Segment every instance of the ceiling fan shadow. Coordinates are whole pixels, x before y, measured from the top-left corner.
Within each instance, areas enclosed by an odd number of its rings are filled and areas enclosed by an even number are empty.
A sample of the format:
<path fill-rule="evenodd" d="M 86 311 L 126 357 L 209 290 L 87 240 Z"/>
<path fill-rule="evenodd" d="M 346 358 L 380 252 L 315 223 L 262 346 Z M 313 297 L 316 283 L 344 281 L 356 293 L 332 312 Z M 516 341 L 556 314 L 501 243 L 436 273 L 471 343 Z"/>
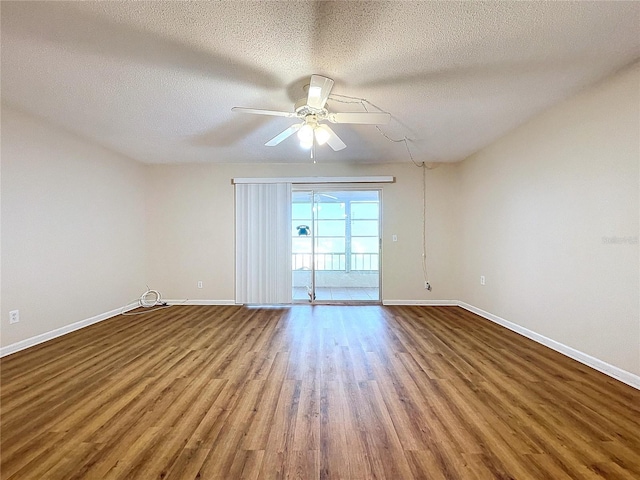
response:
<path fill-rule="evenodd" d="M 7 2 L 2 4 L 3 18 L 11 17 L 11 22 L 2 22 L 2 34 L 31 40 L 35 39 L 67 49 L 94 55 L 129 60 L 140 64 L 199 74 L 207 78 L 222 78 L 226 80 L 270 89 L 282 87 L 281 82 L 273 75 L 252 65 L 154 33 L 78 11 L 72 4 L 57 2 Z"/>
<path fill-rule="evenodd" d="M 313 28 L 311 32 L 311 57 L 317 73 L 325 73 L 335 79 L 344 74 L 343 67 L 349 67 L 360 52 L 377 39 L 378 26 L 385 21 L 388 9 L 393 7 L 385 2 L 355 2 L 315 1 L 313 5 Z"/>
<path fill-rule="evenodd" d="M 359 82 L 357 86 L 375 88 L 396 87 L 406 85 L 420 86 L 428 84 L 433 84 L 457 82 L 473 82 L 499 80 L 504 81 L 520 79 L 527 76 L 542 75 L 557 75 L 561 76 L 583 71 L 589 68 L 593 58 L 575 56 L 569 59 L 560 58 L 556 59 L 528 60 L 510 60 L 499 62 L 473 63 L 443 68 L 383 77 L 379 77 Z M 366 68 L 376 70 L 376 65 Z"/>
<path fill-rule="evenodd" d="M 270 117 L 258 116 L 239 116 L 223 123 L 216 127 L 201 133 L 188 137 L 188 143 L 193 146 L 204 147 L 228 147 L 247 137 L 252 133 L 271 121 Z"/>

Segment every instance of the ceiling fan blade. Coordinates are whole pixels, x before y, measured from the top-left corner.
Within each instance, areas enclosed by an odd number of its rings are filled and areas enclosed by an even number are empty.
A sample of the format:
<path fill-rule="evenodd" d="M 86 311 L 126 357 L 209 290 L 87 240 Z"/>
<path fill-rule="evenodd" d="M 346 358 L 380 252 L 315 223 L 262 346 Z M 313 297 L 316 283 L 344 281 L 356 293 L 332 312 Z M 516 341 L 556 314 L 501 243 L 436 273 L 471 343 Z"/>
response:
<path fill-rule="evenodd" d="M 346 148 L 346 145 L 329 126 L 325 125 L 321 125 L 322 128 L 330 134 L 326 142 L 334 151 L 338 151 Z"/>
<path fill-rule="evenodd" d="M 381 125 L 389 123 L 391 116 L 389 113 L 383 112 L 348 112 L 346 113 L 332 113 L 328 115 L 327 119 L 332 123 L 364 124 Z"/>
<path fill-rule="evenodd" d="M 332 79 L 318 75 L 312 75 L 309 87 L 307 102 L 307 106 L 317 109 L 323 109 L 328 98 L 334 83 Z"/>
<path fill-rule="evenodd" d="M 293 112 L 286 112 L 266 110 L 260 109 L 256 109 L 241 107 L 233 107 L 231 110 L 236 112 L 243 113 L 263 115 L 278 116 L 287 117 L 292 118 L 297 117 L 297 114 Z"/>
<path fill-rule="evenodd" d="M 296 132 L 301 128 L 303 124 L 295 124 L 291 126 L 264 144 L 267 146 L 275 146 L 277 145 L 287 138 L 292 135 Z"/>

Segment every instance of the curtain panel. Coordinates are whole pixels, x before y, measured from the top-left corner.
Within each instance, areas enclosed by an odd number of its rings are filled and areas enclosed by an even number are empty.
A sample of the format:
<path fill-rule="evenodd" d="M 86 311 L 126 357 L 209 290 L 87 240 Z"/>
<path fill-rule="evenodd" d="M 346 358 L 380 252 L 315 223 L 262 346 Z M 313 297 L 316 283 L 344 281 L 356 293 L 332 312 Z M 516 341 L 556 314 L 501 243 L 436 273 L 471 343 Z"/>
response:
<path fill-rule="evenodd" d="M 292 303 L 291 240 L 291 183 L 235 184 L 236 272 L 236 303 L 247 304 L 285 304 Z"/>

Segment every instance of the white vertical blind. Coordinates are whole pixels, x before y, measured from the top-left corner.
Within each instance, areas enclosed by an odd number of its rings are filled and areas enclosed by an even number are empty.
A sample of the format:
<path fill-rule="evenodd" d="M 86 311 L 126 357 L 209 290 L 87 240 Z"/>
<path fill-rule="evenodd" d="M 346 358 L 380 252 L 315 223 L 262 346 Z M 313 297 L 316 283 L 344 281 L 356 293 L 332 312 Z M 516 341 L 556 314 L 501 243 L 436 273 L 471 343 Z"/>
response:
<path fill-rule="evenodd" d="M 236 206 L 236 302 L 246 304 L 275 304 L 292 302 L 291 241 L 291 183 L 273 183 L 271 184 L 235 184 Z"/>

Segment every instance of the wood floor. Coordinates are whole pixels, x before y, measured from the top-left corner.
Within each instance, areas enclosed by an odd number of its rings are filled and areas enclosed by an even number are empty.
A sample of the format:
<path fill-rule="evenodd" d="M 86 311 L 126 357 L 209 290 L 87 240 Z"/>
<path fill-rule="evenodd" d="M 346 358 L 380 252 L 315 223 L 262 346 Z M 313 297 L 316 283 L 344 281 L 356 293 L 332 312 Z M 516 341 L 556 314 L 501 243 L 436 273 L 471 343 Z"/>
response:
<path fill-rule="evenodd" d="M 1 360 L 1 479 L 254 479 L 258 478 L 343 479 L 636 479 L 640 478 L 640 392 L 456 307 L 300 306 L 284 309 L 251 309 L 233 306 L 178 306 L 140 316 L 119 316 Z"/>

